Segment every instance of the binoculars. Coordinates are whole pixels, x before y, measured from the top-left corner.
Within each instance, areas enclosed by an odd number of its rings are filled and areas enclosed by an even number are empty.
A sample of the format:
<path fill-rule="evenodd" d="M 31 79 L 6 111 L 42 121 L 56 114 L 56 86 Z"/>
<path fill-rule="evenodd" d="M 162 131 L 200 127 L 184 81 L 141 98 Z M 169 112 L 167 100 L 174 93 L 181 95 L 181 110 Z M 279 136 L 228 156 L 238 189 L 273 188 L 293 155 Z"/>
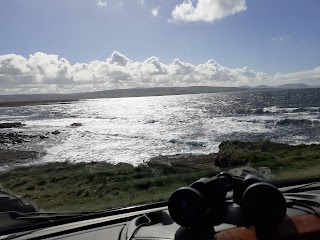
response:
<path fill-rule="evenodd" d="M 247 175 L 245 178 L 234 176 L 228 173 L 221 173 L 213 178 L 202 178 L 192 184 L 188 187 L 183 187 L 174 192 L 171 196 L 168 203 L 168 208 L 171 216 L 174 221 L 183 227 L 188 228 L 201 228 L 215 226 L 227 222 L 226 220 L 230 214 L 228 206 L 236 204 L 241 213 L 241 218 L 245 219 L 245 225 L 262 226 L 271 223 L 275 225 L 279 224 L 286 215 L 286 202 L 284 197 L 280 191 L 273 185 L 264 181 L 256 175 Z M 226 200 L 226 194 L 233 189 L 233 201 Z"/>

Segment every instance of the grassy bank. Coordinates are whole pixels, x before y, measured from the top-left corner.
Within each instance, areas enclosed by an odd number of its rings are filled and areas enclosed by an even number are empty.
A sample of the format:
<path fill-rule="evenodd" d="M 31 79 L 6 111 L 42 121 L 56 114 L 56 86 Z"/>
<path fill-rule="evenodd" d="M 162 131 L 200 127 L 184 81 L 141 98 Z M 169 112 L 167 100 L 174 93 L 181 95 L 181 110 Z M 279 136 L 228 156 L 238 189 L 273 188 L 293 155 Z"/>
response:
<path fill-rule="evenodd" d="M 254 142 L 228 141 L 221 143 L 218 154 L 215 159 L 215 165 L 223 168 L 232 167 L 240 165 L 248 165 L 254 167 L 266 167 L 270 168 L 273 174 L 279 179 L 303 178 L 310 177 L 320 177 L 320 145 L 315 144 L 307 145 L 300 145 L 294 146 L 286 144 L 276 143 L 265 140 L 262 141 Z"/>
<path fill-rule="evenodd" d="M 216 166 L 220 167 L 222 170 L 239 166 L 268 167 L 278 180 L 285 179 L 315 177 L 320 177 L 320 145 L 303 145 L 293 146 L 266 141 L 252 142 L 229 141 L 221 143 L 219 153 L 209 156 L 213 163 L 205 168 L 195 169 L 204 158 L 204 156 L 194 156 L 193 160 L 188 156 L 188 166 L 170 166 L 158 164 L 134 166 L 122 163 L 115 165 L 107 163 L 49 163 L 42 165 L 15 168 L 0 174 L 0 184 L 4 187 L 36 203 L 43 209 L 47 211 L 83 211 L 98 210 L 168 200 L 173 191 L 180 187 L 188 185 L 202 177 L 210 177 L 218 173 Z"/>
<path fill-rule="evenodd" d="M 185 186 L 202 177 L 209 177 L 215 175 L 217 172 L 213 170 L 201 170 L 196 172 L 192 169 L 178 167 L 160 166 L 147 167 L 143 165 L 136 167 L 123 163 L 115 165 L 104 163 L 85 163 L 73 164 L 65 162 L 66 163 L 50 163 L 43 165 L 16 168 L 0 175 L 0 182 L 2 186 L 22 196 L 35 202 L 43 209 L 47 211 L 83 211 L 98 210 L 116 207 L 133 206 L 131 205 L 168 200 L 173 191 L 182 186 Z"/>

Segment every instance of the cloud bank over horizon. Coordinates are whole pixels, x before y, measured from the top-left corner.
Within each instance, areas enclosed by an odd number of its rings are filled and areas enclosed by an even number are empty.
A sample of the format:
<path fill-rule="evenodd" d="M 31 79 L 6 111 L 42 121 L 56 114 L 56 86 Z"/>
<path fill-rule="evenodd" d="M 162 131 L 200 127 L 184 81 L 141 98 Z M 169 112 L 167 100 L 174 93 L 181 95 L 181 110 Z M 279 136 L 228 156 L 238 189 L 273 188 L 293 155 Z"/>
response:
<path fill-rule="evenodd" d="M 71 93 L 89 91 L 97 91 L 113 89 L 141 87 L 172 87 L 195 86 L 239 86 L 246 85 L 255 86 L 263 84 L 274 85 L 278 85 L 288 83 L 304 83 L 312 85 L 320 85 L 320 67 L 306 71 L 284 74 L 269 75 L 265 73 L 252 70 L 245 66 L 240 68 L 229 68 L 221 65 L 212 59 L 204 63 L 196 65 L 175 59 L 169 64 L 162 63 L 159 58 L 153 56 L 140 62 L 132 60 L 115 50 L 108 59 L 104 61 L 95 60 L 88 63 L 78 63 L 72 64 L 66 59 L 55 55 L 38 52 L 30 55 L 26 58 L 20 55 L 12 54 L 0 55 L 0 85 L 1 89 L 0 94 L 44 93 Z"/>

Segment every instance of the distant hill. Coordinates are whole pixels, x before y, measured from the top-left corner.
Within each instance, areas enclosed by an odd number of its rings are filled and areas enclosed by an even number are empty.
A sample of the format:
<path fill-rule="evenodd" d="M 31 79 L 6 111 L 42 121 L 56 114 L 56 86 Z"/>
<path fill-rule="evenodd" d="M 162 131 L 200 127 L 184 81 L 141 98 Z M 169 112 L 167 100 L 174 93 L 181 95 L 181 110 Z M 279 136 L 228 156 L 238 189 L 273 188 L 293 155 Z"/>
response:
<path fill-rule="evenodd" d="M 252 88 L 252 87 L 247 85 L 244 85 L 240 86 L 240 88 Z"/>
<path fill-rule="evenodd" d="M 93 98 L 110 98 L 129 97 L 152 96 L 175 95 L 191 94 L 208 93 L 224 92 L 239 91 L 244 90 L 243 88 L 233 87 L 219 87 L 197 86 L 191 87 L 168 87 L 146 88 L 120 89 L 116 90 L 111 90 L 95 92 L 84 93 L 74 94 L 82 99 Z"/>
<path fill-rule="evenodd" d="M 284 84 L 276 86 L 260 85 L 253 88 L 266 89 L 273 89 L 271 88 L 276 89 L 274 88 L 281 89 L 299 89 L 310 88 L 319 87 L 317 86 L 310 86 L 306 84 L 302 83 L 295 83 L 291 84 Z"/>
<path fill-rule="evenodd" d="M 263 89 L 270 88 L 276 88 L 271 86 L 265 85 L 259 85 L 254 88 L 257 88 Z"/>
<path fill-rule="evenodd" d="M 25 105 L 34 103 L 39 105 L 39 102 L 56 102 L 71 101 L 85 99 L 108 98 L 136 97 L 151 96 L 179 95 L 189 94 L 212 93 L 222 92 L 245 91 L 263 90 L 282 89 L 290 89 L 307 88 L 318 87 L 316 86 L 309 86 L 305 84 L 300 83 L 296 84 L 286 84 L 275 87 L 265 85 L 261 85 L 254 87 L 247 86 L 235 87 L 216 87 L 202 86 L 180 87 L 166 87 L 144 88 L 121 89 L 91 92 L 78 93 L 70 94 L 30 94 L 8 95 L 0 95 L 0 106 L 11 106 L 15 105 L 14 103 L 18 102 Z"/>
<path fill-rule="evenodd" d="M 298 83 L 294 84 L 284 84 L 277 86 L 277 88 L 292 89 L 299 89 L 308 88 L 312 88 L 312 87 L 303 83 Z"/>
<path fill-rule="evenodd" d="M 237 87 L 219 87 L 197 86 L 190 87 L 166 87 L 146 88 L 142 88 L 122 89 L 101 91 L 80 93 L 70 94 L 31 94 L 9 95 L 0 95 L 0 102 L 37 102 L 64 101 L 68 101 L 84 99 L 107 98 L 135 97 L 150 96 L 178 95 L 189 94 L 211 93 L 222 92 L 242 91 L 248 89 Z"/>

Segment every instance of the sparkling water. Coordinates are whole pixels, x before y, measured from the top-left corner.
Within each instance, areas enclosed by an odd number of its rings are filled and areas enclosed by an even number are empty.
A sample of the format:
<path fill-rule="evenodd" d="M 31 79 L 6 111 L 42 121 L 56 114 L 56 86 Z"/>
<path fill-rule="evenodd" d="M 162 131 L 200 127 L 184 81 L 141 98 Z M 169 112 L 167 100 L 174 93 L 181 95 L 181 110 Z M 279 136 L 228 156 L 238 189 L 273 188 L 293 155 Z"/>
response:
<path fill-rule="evenodd" d="M 170 96 L 96 99 L 76 101 L 68 104 L 57 103 L 46 105 L 11 107 L 0 108 L 0 121 L 19 121 L 27 125 L 13 131 L 21 131 L 31 133 L 44 133 L 59 130 L 61 133 L 31 145 L 26 144 L 28 150 L 41 146 L 47 153 L 41 161 L 105 161 L 114 163 L 123 162 L 138 164 L 158 155 L 167 155 L 184 153 L 207 154 L 218 151 L 219 144 L 225 140 L 249 140 L 269 139 L 273 141 L 294 144 L 304 143 L 308 144 L 320 142 L 320 89 L 306 89 L 302 90 L 283 90 L 239 92 Z M 72 127 L 71 123 L 82 123 L 77 127 Z"/>

